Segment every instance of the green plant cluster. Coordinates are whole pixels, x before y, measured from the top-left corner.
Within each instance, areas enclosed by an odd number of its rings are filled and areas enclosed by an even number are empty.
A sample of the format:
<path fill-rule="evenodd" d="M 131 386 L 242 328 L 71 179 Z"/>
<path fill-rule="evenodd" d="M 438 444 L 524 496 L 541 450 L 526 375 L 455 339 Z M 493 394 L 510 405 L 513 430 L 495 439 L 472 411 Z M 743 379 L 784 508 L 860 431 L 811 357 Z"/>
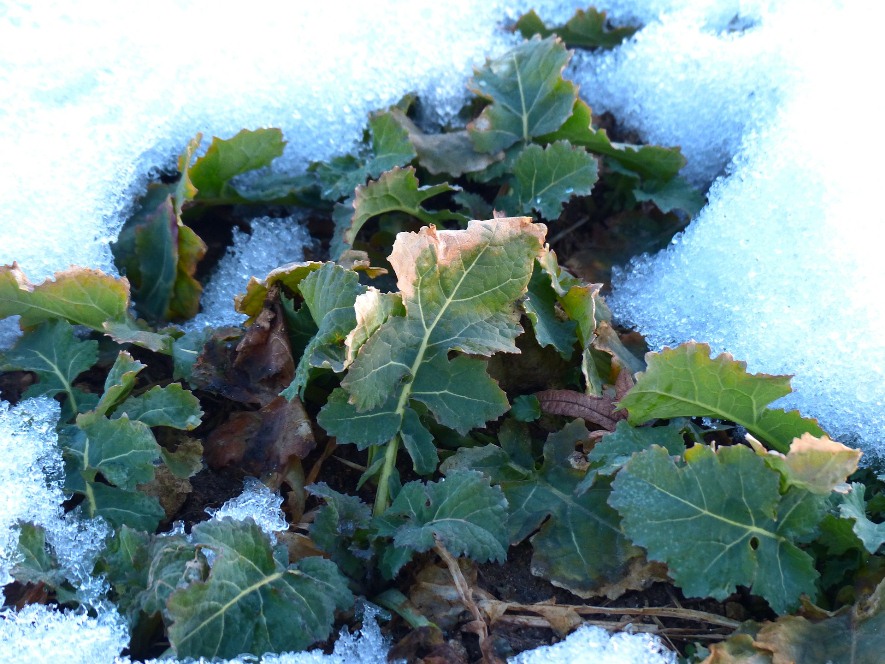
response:
<path fill-rule="evenodd" d="M 88 516 L 104 518 L 116 531 L 97 565 L 132 630 L 134 653 L 159 632 L 177 657 L 229 657 L 304 649 L 329 638 L 336 620 L 360 595 L 400 613 L 415 625 L 430 623 L 404 608 L 402 590 L 427 555 L 504 563 L 510 546 L 530 542 L 533 573 L 581 597 L 610 596 L 665 580 L 688 596 L 725 600 L 740 588 L 766 601 L 777 620 L 747 624 L 710 651 L 722 661 L 781 661 L 774 656 L 825 652 L 831 661 L 844 661 L 841 644 L 881 632 L 885 485 L 869 471 L 857 471 L 860 453 L 828 439 L 814 420 L 769 406 L 790 391 L 789 377 L 748 374 L 744 364 L 696 342 L 637 358 L 623 342 L 596 285 L 563 270 L 546 241 L 574 203 L 591 200 L 610 209 L 694 213 L 701 199 L 678 174 L 685 161 L 677 149 L 612 143 L 563 73 L 570 54 L 535 15 L 526 15 L 519 30 L 539 34 L 476 71 L 467 126 L 428 134 L 409 116 L 414 99 L 372 115 L 360 149 L 291 178 L 273 174 L 244 181 L 237 176 L 268 167 L 286 145 L 278 129 L 244 130 L 229 140 L 216 139 L 198 159 L 199 136 L 183 152 L 175 182 L 151 184 L 112 249 L 124 279 L 77 267 L 41 284 L 30 284 L 16 265 L 0 267 L 0 317 L 19 315 L 25 335 L 0 358 L 0 370 L 33 372 L 36 380 L 23 396 L 52 395 L 64 406 L 58 438 L 65 461 L 65 488 Z M 201 287 L 194 274 L 207 248 L 188 223 L 227 205 L 306 206 L 333 222 L 329 260 L 291 264 L 252 279 L 235 306 L 249 318 L 244 328 L 184 333 L 172 323 L 197 314 Z M 309 509 L 299 543 L 274 541 L 250 520 L 216 519 L 161 533 L 181 505 L 169 499 L 192 477 L 218 465 L 205 447 L 215 434 L 193 435 L 204 414 L 200 400 L 211 397 L 238 411 L 239 462 L 277 488 L 287 482 L 296 522 Z M 44 583 L 62 605 L 75 597 L 39 527 L 22 524 L 14 576 L 19 583 Z M 348 491 L 335 490 L 320 475 L 308 486 L 300 463 L 317 459 L 310 427 L 362 460 L 362 478 Z M 609 31 L 595 12 L 581 13 L 557 32 L 570 44 L 605 48 L 630 34 Z M 84 390 L 88 374 L 104 376 L 102 392 Z"/>

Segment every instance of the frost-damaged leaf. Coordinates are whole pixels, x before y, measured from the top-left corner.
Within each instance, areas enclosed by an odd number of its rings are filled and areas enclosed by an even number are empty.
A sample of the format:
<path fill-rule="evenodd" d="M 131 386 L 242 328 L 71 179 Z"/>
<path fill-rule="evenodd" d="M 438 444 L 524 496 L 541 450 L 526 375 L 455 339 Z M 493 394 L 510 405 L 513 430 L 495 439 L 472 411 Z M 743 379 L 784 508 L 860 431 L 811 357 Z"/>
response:
<path fill-rule="evenodd" d="M 573 147 L 566 141 L 558 141 L 543 148 L 538 145 L 531 145 L 522 150 L 516 158 L 512 168 L 513 176 L 510 194 L 502 199 L 499 204 L 512 212 L 524 214 L 536 210 L 547 220 L 559 219 L 563 205 L 575 195 L 586 196 L 590 194 L 594 184 L 598 179 L 596 158 L 580 147 Z"/>
<path fill-rule="evenodd" d="M 571 390 L 546 390 L 536 394 L 543 412 L 577 418 L 581 418 L 600 427 L 609 431 L 614 431 L 618 421 L 624 419 L 623 413 L 614 411 L 614 402 L 610 397 L 602 396 L 598 397 Z"/>
<path fill-rule="evenodd" d="M 0 355 L 0 369 L 5 371 L 14 370 L 32 371 L 37 374 L 38 382 L 27 389 L 22 396 L 26 398 L 43 395 L 51 397 L 61 393 L 67 395 L 66 414 L 70 416 L 90 409 L 95 405 L 96 397 L 72 386 L 78 375 L 94 366 L 98 358 L 98 342 L 93 340 L 79 340 L 74 337 L 72 325 L 63 320 L 53 320 L 41 324 L 21 337 L 12 349 Z"/>
<path fill-rule="evenodd" d="M 187 430 L 191 430 L 199 426 L 203 412 L 200 408 L 199 400 L 189 391 L 184 389 L 181 385 L 175 383 L 165 386 L 156 385 L 146 392 L 137 396 L 131 396 L 118 406 L 112 417 L 115 419 L 125 414 L 133 421 L 139 421 L 150 427 L 163 426 Z"/>
<path fill-rule="evenodd" d="M 345 269 L 332 263 L 326 263 L 318 270 L 310 273 L 299 283 L 299 291 L 318 331 L 309 341 L 296 368 L 294 380 L 281 394 L 289 399 L 297 395 L 303 398 L 312 368 L 325 368 L 339 373 L 344 370 L 345 356 L 345 340 L 357 324 L 354 301 L 367 289 L 359 283 L 359 275 L 352 270 Z"/>
<path fill-rule="evenodd" d="M 10 266 L 0 266 L 0 319 L 15 315 L 21 315 L 20 324 L 24 329 L 52 319 L 63 319 L 73 324 L 79 324 L 101 332 L 106 321 L 124 321 L 129 303 L 129 282 L 125 279 L 118 279 L 96 270 L 84 268 L 72 268 L 55 274 L 52 281 L 48 280 L 36 285 L 29 282 L 17 264 Z"/>
<path fill-rule="evenodd" d="M 354 361 L 360 348 L 377 329 L 392 316 L 402 317 L 406 315 L 401 296 L 397 293 L 383 293 L 370 285 L 364 292 L 357 296 L 354 302 L 354 311 L 356 319 L 356 324 L 348 334 L 345 340 L 346 351 L 345 368 Z"/>
<path fill-rule="evenodd" d="M 468 128 L 476 149 L 481 152 L 496 153 L 518 142 L 528 143 L 533 137 L 556 132 L 571 114 L 577 95 L 577 87 L 562 78 L 562 73 L 570 57 L 562 42 L 553 37 L 542 40 L 532 40 L 521 44 L 501 58 L 487 63 L 483 69 L 477 70 L 469 85 L 472 92 L 492 102 Z"/>
<path fill-rule="evenodd" d="M 580 495 L 592 486 L 598 475 L 611 476 L 627 463 L 634 454 L 656 445 L 665 448 L 671 455 L 680 456 L 685 452 L 685 443 L 680 429 L 675 423 L 664 427 L 644 428 L 633 427 L 621 420 L 614 431 L 602 437 L 588 454 L 587 459 L 591 465 L 582 481 L 576 488 L 576 494 Z"/>
<path fill-rule="evenodd" d="M 133 359 L 128 352 L 120 351 L 115 361 L 105 380 L 104 391 L 94 411 L 100 415 L 105 415 L 128 397 L 134 387 L 137 374 L 147 365 Z"/>
<path fill-rule="evenodd" d="M 853 520 L 853 531 L 861 541 L 865 549 L 871 554 L 875 554 L 885 541 L 885 523 L 875 523 L 868 518 L 866 512 L 865 494 L 866 486 L 861 483 L 851 483 L 851 491 L 843 497 L 843 501 L 839 508 L 839 513 L 842 518 Z"/>
<path fill-rule="evenodd" d="M 103 327 L 103 331 L 115 341 L 121 344 L 131 343 L 152 351 L 169 355 L 175 338 L 170 334 L 154 332 L 144 328 L 143 321 L 135 321 L 130 318 L 122 322 L 106 322 Z"/>
<path fill-rule="evenodd" d="M 13 578 L 20 583 L 44 583 L 54 588 L 63 583 L 65 576 L 58 563 L 50 553 L 47 547 L 44 527 L 28 523 L 21 523 L 15 557 L 10 572 Z"/>
<path fill-rule="evenodd" d="M 291 457 L 305 458 L 316 445 L 309 418 L 298 398 L 289 401 L 283 397 L 278 397 L 258 411 L 236 411 L 222 424 L 213 429 L 206 441 L 205 457 L 208 464 L 216 469 L 232 466 L 259 477 L 269 473 L 283 472 Z"/>
<path fill-rule="evenodd" d="M 708 345 L 691 342 L 672 348 L 665 348 L 659 353 L 646 354 L 647 370 L 637 376 L 637 383 L 618 404 L 618 409 L 627 409 L 630 423 L 636 426 L 654 418 L 693 417 L 717 417 L 740 425 L 781 452 L 788 451 L 792 440 L 806 433 L 818 436 L 825 435 L 815 420 L 803 418 L 797 412 L 766 408 L 769 403 L 790 393 L 790 377 L 746 373 L 746 363 L 734 360 L 731 355 L 724 353 L 713 359 Z"/>
<path fill-rule="evenodd" d="M 740 585 L 765 598 L 777 613 L 783 613 L 797 606 L 801 593 L 815 598 L 817 573 L 812 557 L 796 546 L 814 535 L 825 510 L 825 499 L 792 487 L 784 496 L 779 493 L 780 476 L 746 446 L 721 447 L 716 453 L 704 445 L 697 445 L 686 452 L 684 466 L 677 465 L 664 448 L 654 447 L 633 456 L 616 477 L 609 502 L 622 515 L 624 532 L 637 544 L 647 549 L 650 560 L 658 560 L 667 564 L 672 578 L 688 596 L 724 599 Z"/>
<path fill-rule="evenodd" d="M 174 340 L 171 345 L 171 353 L 173 361 L 173 380 L 185 380 L 190 381 L 193 366 L 211 334 L 211 328 L 191 331 Z"/>
<path fill-rule="evenodd" d="M 218 199 L 238 197 L 237 192 L 230 182 L 235 176 L 270 165 L 273 160 L 282 155 L 286 143 L 283 139 L 281 130 L 276 128 L 271 129 L 243 130 L 230 139 L 224 140 L 214 137 L 205 155 L 197 160 L 187 171 L 191 183 L 198 191 L 196 200 Z"/>
<path fill-rule="evenodd" d="M 772 623 L 765 623 L 755 637 L 753 645 L 763 653 L 771 655 L 775 664 L 791 662 L 810 664 L 842 663 L 847 664 L 880 664 L 885 644 L 885 582 L 880 582 L 872 595 L 837 613 L 833 617 L 817 622 L 798 616 L 785 616 Z"/>
<path fill-rule="evenodd" d="M 173 451 L 161 446 L 161 454 L 163 461 L 171 474 L 175 477 L 181 479 L 188 479 L 203 469 L 203 445 L 198 439 L 184 438 Z"/>
<path fill-rule="evenodd" d="M 520 17 L 514 27 L 526 40 L 537 34 L 544 38 L 554 34 L 560 37 L 568 47 L 591 49 L 599 48 L 606 49 L 614 48 L 637 31 L 638 27 L 607 28 L 607 13 L 590 8 L 585 11 L 580 9 L 562 26 L 548 28 L 535 11 L 531 10 Z"/>
<path fill-rule="evenodd" d="M 208 565 L 205 558 L 185 536 L 166 534 L 152 537 L 148 551 L 149 563 L 144 588 L 137 600 L 144 612 L 149 615 L 162 614 L 167 623 L 171 621 L 167 608 L 167 600 L 176 589 L 185 587 L 191 583 L 204 581 L 208 573 Z"/>
<path fill-rule="evenodd" d="M 433 548 L 437 537 L 454 556 L 464 555 L 478 562 L 495 561 L 504 563 L 507 550 L 507 502 L 500 488 L 490 486 L 488 478 L 477 472 L 463 470 L 452 474 L 440 482 L 410 482 L 403 487 L 388 510 L 375 521 L 379 536 L 392 537 L 395 547 L 422 553 Z M 399 568 L 382 569 L 388 578 L 393 578 Z"/>
<path fill-rule="evenodd" d="M 413 217 L 426 224 L 435 224 L 450 220 L 467 221 L 460 215 L 446 210 L 438 211 L 428 211 L 421 205 L 427 200 L 440 194 L 459 190 L 446 183 L 420 187 L 413 167 L 402 168 L 398 167 L 384 173 L 377 179 L 357 188 L 353 198 L 335 209 L 341 212 L 335 216 L 336 230 L 330 249 L 331 256 L 337 257 L 353 244 L 359 231 L 369 219 L 384 213 L 399 212 Z"/>
<path fill-rule="evenodd" d="M 487 373 L 482 359 L 460 356 L 449 360 L 450 350 L 488 356 L 496 352 L 517 352 L 514 340 L 521 331 L 514 303 L 525 291 L 546 229 L 527 218 L 472 221 L 466 231 L 437 231 L 432 226 L 417 233 L 399 233 L 389 261 L 396 272 L 406 316 L 390 316 L 363 344 L 347 375 L 318 416 L 320 425 L 341 441 L 365 445 L 383 442 L 397 433 L 411 398 L 423 402 L 440 422 L 463 433 L 505 412 L 509 405 L 505 395 Z"/>
<path fill-rule="evenodd" d="M 464 174 L 481 171 L 503 158 L 502 154 L 490 154 L 476 151 L 467 130 L 451 131 L 434 134 L 425 134 L 400 109 L 394 109 L 390 114 L 407 133 L 409 140 L 414 148 L 421 166 L 433 175 L 446 174 L 452 177 L 459 177 Z"/>
<path fill-rule="evenodd" d="M 245 293 L 235 298 L 235 309 L 239 312 L 249 316 L 248 324 L 252 324 L 262 311 L 270 289 L 275 285 L 283 286 L 290 291 L 297 292 L 300 282 L 310 273 L 322 267 L 325 263 L 312 261 L 310 262 L 291 263 L 272 270 L 262 281 L 252 276 L 247 285 Z"/>
<path fill-rule="evenodd" d="M 834 441 L 825 436 L 819 438 L 807 433 L 792 441 L 788 454 L 765 450 L 761 444 L 749 435 L 748 440 L 753 448 L 766 462 L 772 468 L 780 472 L 786 484 L 798 487 L 815 494 L 829 495 L 840 485 L 844 484 L 849 476 L 857 470 L 861 452 Z"/>
<path fill-rule="evenodd" d="M 173 622 L 168 629 L 169 639 L 177 657 L 233 658 L 246 653 L 257 655 L 303 650 L 330 635 L 335 609 L 344 610 L 352 605 L 353 597 L 344 578 L 333 562 L 317 557 L 303 559 L 292 565 L 287 565 L 287 554 L 272 550 L 267 537 L 252 520 L 238 521 L 227 518 L 201 523 L 193 528 L 192 537 L 197 544 L 214 552 L 215 558 L 208 578 L 171 593 L 167 603 L 168 615 Z"/>
<path fill-rule="evenodd" d="M 579 497 L 574 492 L 585 472 L 571 463 L 576 444 L 590 435 L 582 422 L 574 421 L 559 432 L 549 436 L 545 444 L 543 465 L 537 469 L 531 450 L 531 440 L 525 431 L 505 423 L 500 435 L 501 447 L 492 445 L 461 449 L 443 464 L 442 471 L 451 478 L 468 469 L 475 469 L 489 476 L 492 482 L 501 486 L 509 504 L 510 543 L 519 543 L 540 527 L 540 531 L 531 540 L 533 548 L 532 573 L 584 597 L 592 596 L 605 584 L 619 580 L 626 570 L 629 559 L 640 553 L 621 533 L 618 515 L 606 502 L 610 494 L 608 483 L 602 481 Z"/>

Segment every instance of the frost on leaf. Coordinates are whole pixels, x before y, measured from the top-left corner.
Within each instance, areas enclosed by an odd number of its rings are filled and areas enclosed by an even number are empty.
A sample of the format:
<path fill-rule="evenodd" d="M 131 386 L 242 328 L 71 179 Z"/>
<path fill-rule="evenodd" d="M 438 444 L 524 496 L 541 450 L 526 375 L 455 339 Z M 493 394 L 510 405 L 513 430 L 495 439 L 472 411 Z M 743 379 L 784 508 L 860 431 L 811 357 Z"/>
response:
<path fill-rule="evenodd" d="M 607 17 L 605 11 L 598 11 L 592 7 L 586 10 L 579 10 L 564 25 L 548 28 L 533 9 L 520 17 L 514 27 L 526 40 L 536 35 L 547 37 L 554 34 L 560 37 L 568 47 L 591 49 L 599 48 L 604 49 L 614 48 L 637 31 L 636 27 L 626 27 L 610 28 L 607 24 Z"/>
<path fill-rule="evenodd" d="M 702 444 L 685 452 L 685 465 L 675 463 L 666 449 L 656 446 L 633 456 L 616 477 L 609 503 L 622 515 L 624 531 L 633 542 L 647 549 L 649 559 L 667 563 L 674 582 L 689 596 L 724 599 L 740 585 L 765 598 L 776 612 L 783 613 L 797 606 L 801 593 L 815 598 L 817 573 L 812 557 L 797 546 L 813 536 L 823 515 L 824 499 L 796 488 L 780 494 L 780 475 L 767 467 L 764 461 L 749 448 L 739 445 L 720 448 L 717 453 Z"/>
<path fill-rule="evenodd" d="M 52 397 L 59 394 L 66 395 L 65 415 L 69 417 L 90 409 L 95 405 L 96 397 L 74 386 L 75 378 L 94 365 L 98 358 L 98 343 L 93 340 L 81 340 L 74 337 L 72 325 L 63 320 L 46 321 L 21 337 L 12 349 L 0 355 L 0 369 L 5 371 L 14 370 L 33 371 L 37 376 L 38 382 L 21 395 L 26 398 L 42 395 Z"/>
<path fill-rule="evenodd" d="M 598 178 L 596 158 L 583 149 L 571 146 L 567 141 L 558 141 L 542 148 L 538 145 L 531 145 L 522 150 L 515 158 L 512 168 L 513 175 L 510 193 L 499 201 L 498 205 L 514 213 L 527 214 L 534 210 L 547 220 L 559 219 L 564 204 L 576 195 L 588 196 Z"/>
<path fill-rule="evenodd" d="M 500 435 L 501 446 L 463 448 L 443 464 L 442 469 L 450 478 L 471 468 L 482 472 L 503 490 L 509 504 L 510 543 L 517 544 L 537 530 L 531 541 L 533 549 L 532 573 L 587 598 L 598 592 L 604 585 L 619 580 L 626 571 L 628 560 L 640 553 L 621 533 L 618 515 L 606 502 L 610 494 L 607 480 L 600 482 L 579 496 L 574 493 L 585 473 L 570 462 L 577 443 L 587 438 L 588 432 L 582 422 L 574 421 L 559 432 L 549 436 L 544 446 L 544 462 L 538 469 L 532 456 L 531 441 L 526 432 L 505 423 Z"/>
<path fill-rule="evenodd" d="M 451 351 L 488 356 L 498 352 L 518 352 L 513 340 L 522 332 L 514 303 L 524 293 L 546 229 L 526 218 L 473 221 L 465 231 L 439 231 L 429 226 L 416 233 L 399 233 L 389 260 L 397 275 L 405 316 L 391 315 L 362 344 L 339 389 L 335 390 L 319 416 L 319 423 L 340 441 L 366 446 L 385 442 L 398 433 L 412 401 L 422 402 L 439 423 L 463 433 L 503 414 L 509 406 L 506 395 L 487 374 L 484 360 L 459 354 L 450 360 Z M 422 437 L 420 419 L 414 416 L 412 436 Z"/>
<path fill-rule="evenodd" d="M 478 562 L 496 561 L 505 562 L 508 543 L 507 522 L 507 502 L 500 488 L 491 486 L 488 479 L 478 472 L 465 470 L 453 473 L 440 482 L 410 482 L 403 487 L 390 507 L 376 522 L 378 535 L 392 537 L 395 547 L 413 552 L 424 552 L 433 548 L 437 538 L 453 556 L 466 556 Z M 385 575 L 391 578 L 397 573 L 399 566 L 383 568 Z M 397 565 L 405 564 L 409 558 L 399 558 Z"/>
<path fill-rule="evenodd" d="M 336 611 L 348 608 L 353 604 L 353 597 L 335 563 L 318 557 L 304 558 L 290 565 L 284 548 L 272 549 L 269 539 L 252 520 L 238 521 L 227 518 L 201 523 L 192 529 L 194 543 L 215 553 L 211 570 L 206 581 L 197 581 L 170 594 L 167 604 L 168 617 L 173 621 L 168 630 L 170 642 L 178 657 L 232 658 L 246 653 L 257 655 L 303 650 L 329 636 Z"/>
<path fill-rule="evenodd" d="M 558 130 L 570 115 L 577 96 L 577 87 L 572 83 L 562 78 L 562 72 L 569 60 L 569 54 L 562 42 L 553 37 L 542 40 L 533 40 L 521 44 L 501 58 L 487 63 L 485 67 L 476 71 L 470 85 L 472 91 L 491 102 L 468 128 L 476 149 L 481 152 L 496 153 L 519 142 L 528 143 L 532 138 Z"/>
<path fill-rule="evenodd" d="M 647 370 L 637 376 L 636 384 L 619 403 L 619 409 L 628 409 L 630 424 L 637 425 L 656 418 L 691 417 L 715 417 L 742 425 L 755 436 L 782 452 L 788 451 L 792 440 L 807 432 L 820 437 L 824 433 L 814 420 L 801 417 L 798 412 L 767 408 L 768 404 L 790 393 L 790 377 L 746 373 L 746 363 L 734 360 L 731 355 L 725 353 L 711 359 L 709 345 L 690 342 L 674 348 L 665 348 L 659 353 L 646 354 Z"/>

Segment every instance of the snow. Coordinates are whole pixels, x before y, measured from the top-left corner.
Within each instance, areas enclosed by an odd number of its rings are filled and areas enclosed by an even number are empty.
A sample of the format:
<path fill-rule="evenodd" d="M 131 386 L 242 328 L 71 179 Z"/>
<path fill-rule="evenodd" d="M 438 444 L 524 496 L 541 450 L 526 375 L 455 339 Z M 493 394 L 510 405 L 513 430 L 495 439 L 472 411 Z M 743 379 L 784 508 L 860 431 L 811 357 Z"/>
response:
<path fill-rule="evenodd" d="M 874 200 L 883 145 L 869 69 L 884 57 L 878 31 L 884 10 L 872 3 L 720 0 L 611 0 L 595 3 L 618 20 L 635 20 L 647 25 L 635 38 L 609 54 L 578 55 L 569 70 L 595 111 L 609 110 L 648 141 L 683 147 L 694 183 L 713 183 L 709 204 L 665 253 L 637 260 L 618 274 L 611 303 L 619 318 L 637 326 L 657 348 L 696 337 L 749 362 L 750 371 L 797 374 L 788 404 L 818 418 L 831 434 L 878 457 L 885 426 L 885 311 L 880 305 L 885 276 L 881 258 L 883 214 Z M 427 120 L 447 122 L 461 105 L 471 68 L 515 42 L 498 24 L 534 6 L 542 17 L 562 21 L 585 2 L 555 0 L 433 3 L 399 0 L 371 3 L 300 3 L 296 13 L 270 0 L 241 4 L 70 2 L 0 3 L 0 264 L 16 261 L 34 282 L 74 263 L 116 273 L 108 248 L 133 201 L 156 167 L 169 167 L 192 135 L 229 137 L 243 127 L 280 126 L 289 144 L 274 170 L 292 170 L 349 150 L 361 134 L 367 113 L 414 91 L 440 112 Z M 63 646 L 66 661 L 112 662 L 126 639 L 117 616 L 103 605 L 104 582 L 91 576 L 91 561 L 108 533 L 104 524 L 60 513 L 59 458 L 53 434 L 58 406 L 31 399 L 13 408 L 0 402 L 0 577 L 7 580 L 21 519 L 45 526 L 50 547 L 63 560 L 66 574 L 98 618 L 34 607 L 0 617 L 0 652 L 2 660 L 54 661 Z M 252 220 L 252 236 L 241 232 L 206 289 L 206 312 L 192 326 L 238 321 L 228 306 L 244 275 L 300 258 L 305 238 L 296 218 Z M 591 629 L 572 639 L 595 639 L 601 649 L 648 648 L 645 635 L 604 637 Z M 16 321 L 0 321 L 0 348 L 12 345 Z M 382 660 L 385 647 L 373 636 L 376 656 Z"/>
<path fill-rule="evenodd" d="M 289 525 L 281 508 L 283 498 L 277 493 L 271 490 L 259 480 L 253 477 L 247 477 L 244 481 L 244 489 L 240 495 L 227 501 L 219 509 L 209 508 L 205 510 L 212 518 L 219 520 L 228 517 L 238 520 L 244 520 L 250 518 L 267 534 L 275 541 L 275 533 L 287 530 Z"/>
<path fill-rule="evenodd" d="M 677 660 L 675 654 L 665 648 L 657 637 L 651 635 L 622 633 L 611 635 L 604 629 L 594 626 L 582 626 L 559 643 L 522 653 L 508 660 L 509 664 L 577 664 L 581 662 L 592 662 L 596 664 L 676 664 Z"/>

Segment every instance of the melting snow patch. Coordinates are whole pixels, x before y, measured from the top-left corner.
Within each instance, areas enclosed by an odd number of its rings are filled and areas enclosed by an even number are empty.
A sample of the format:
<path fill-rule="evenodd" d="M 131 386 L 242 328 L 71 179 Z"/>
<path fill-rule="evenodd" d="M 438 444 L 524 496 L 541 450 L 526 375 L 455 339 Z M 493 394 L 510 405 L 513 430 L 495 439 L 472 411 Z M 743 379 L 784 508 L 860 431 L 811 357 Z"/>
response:
<path fill-rule="evenodd" d="M 209 508 L 205 510 L 209 515 L 218 520 L 228 517 L 238 520 L 249 518 L 253 519 L 260 528 L 273 539 L 274 533 L 287 530 L 289 525 L 281 508 L 283 499 L 280 495 L 272 491 L 257 479 L 253 477 L 247 477 L 244 481 L 244 489 L 241 495 L 227 501 L 218 509 Z"/>
<path fill-rule="evenodd" d="M 656 637 L 646 634 L 632 634 L 622 633 L 611 635 L 602 628 L 594 626 L 583 626 L 571 634 L 562 642 L 523 653 L 509 660 L 509 664 L 576 664 L 584 662 L 592 662 L 596 664 L 676 664 L 677 660 L 676 655 L 664 647 Z"/>

